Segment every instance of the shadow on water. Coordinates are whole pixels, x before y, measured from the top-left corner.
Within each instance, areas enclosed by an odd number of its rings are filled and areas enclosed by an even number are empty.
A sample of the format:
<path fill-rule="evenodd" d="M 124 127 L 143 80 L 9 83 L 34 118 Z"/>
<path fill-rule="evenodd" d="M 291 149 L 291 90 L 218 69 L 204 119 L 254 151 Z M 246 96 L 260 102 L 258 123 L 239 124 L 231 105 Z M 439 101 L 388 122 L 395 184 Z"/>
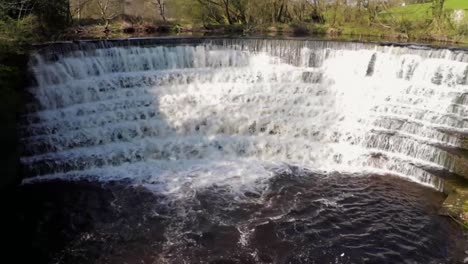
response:
<path fill-rule="evenodd" d="M 16 213 L 10 216 L 17 221 L 8 228 L 17 230 L 14 237 L 22 242 L 20 249 L 23 253 L 16 256 L 17 260 L 32 260 L 36 263 L 262 263 L 457 263 L 463 238 L 458 227 L 448 220 L 437 215 L 438 206 L 444 199 L 443 195 L 431 189 L 393 177 L 361 177 L 338 175 L 328 176 L 298 173 L 293 170 L 291 174 L 278 175 L 270 180 L 267 188 L 262 194 L 248 193 L 249 200 L 235 201 L 226 188 L 214 186 L 198 192 L 190 204 L 183 204 L 187 211 L 181 216 L 176 204 L 164 205 L 164 197 L 140 187 L 132 187 L 118 182 L 102 184 L 85 181 L 66 182 L 54 181 L 24 186 L 18 191 Z"/>

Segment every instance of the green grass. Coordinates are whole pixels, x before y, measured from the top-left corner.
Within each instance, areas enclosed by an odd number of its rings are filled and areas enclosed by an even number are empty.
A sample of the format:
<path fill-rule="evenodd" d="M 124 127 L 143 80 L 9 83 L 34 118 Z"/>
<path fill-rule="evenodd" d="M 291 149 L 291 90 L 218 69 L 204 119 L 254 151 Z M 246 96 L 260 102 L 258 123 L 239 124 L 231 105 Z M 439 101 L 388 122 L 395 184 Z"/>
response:
<path fill-rule="evenodd" d="M 401 18 L 403 17 L 411 21 L 418 21 L 430 18 L 431 14 L 431 8 L 432 4 L 430 3 L 426 3 L 422 4 L 417 4 L 392 8 L 387 11 L 380 13 L 380 16 L 386 18 Z"/>
<path fill-rule="evenodd" d="M 432 7 L 432 3 L 425 3 L 421 4 L 416 4 L 404 6 L 395 7 L 381 13 L 380 16 L 384 18 L 404 18 L 410 21 L 420 21 L 432 18 L 431 17 Z M 446 0 L 444 7 L 446 11 L 460 9 L 468 11 L 468 0 Z"/>
<path fill-rule="evenodd" d="M 446 9 L 463 9 L 468 10 L 468 1 L 464 0 L 447 0 L 444 6 L 445 6 Z"/>

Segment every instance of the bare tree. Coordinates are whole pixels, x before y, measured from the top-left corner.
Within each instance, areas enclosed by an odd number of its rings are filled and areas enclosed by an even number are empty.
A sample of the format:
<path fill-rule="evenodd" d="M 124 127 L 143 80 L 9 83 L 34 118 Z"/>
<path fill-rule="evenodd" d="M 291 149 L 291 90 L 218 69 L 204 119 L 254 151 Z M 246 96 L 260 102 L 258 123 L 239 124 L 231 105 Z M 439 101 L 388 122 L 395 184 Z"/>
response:
<path fill-rule="evenodd" d="M 12 12 L 16 14 L 16 17 L 18 22 L 25 16 L 31 13 L 34 8 L 34 4 L 36 3 L 29 0 L 16 0 L 14 1 L 0 1 L 0 9 L 4 10 L 7 12 Z"/>
<path fill-rule="evenodd" d="M 224 16 L 228 22 L 231 25 L 237 22 L 235 16 L 236 11 L 232 10 L 231 1 L 229 0 L 198 0 L 198 1 L 202 6 L 210 8 L 213 13 L 213 11 L 210 7 L 210 6 L 214 6 L 220 8 L 222 11 Z"/>
<path fill-rule="evenodd" d="M 82 19 L 83 15 L 82 13 L 84 8 L 90 4 L 93 0 L 75 0 L 70 6 L 72 18 L 76 16 L 80 21 Z"/>
<path fill-rule="evenodd" d="M 166 22 L 166 15 L 165 8 L 166 10 L 165 1 L 163 0 L 154 0 L 154 3 L 159 11 L 159 13 L 164 22 Z"/>
<path fill-rule="evenodd" d="M 94 0 L 98 6 L 101 17 L 101 18 L 105 23 L 106 29 L 109 25 L 110 21 L 119 15 L 119 2 L 115 0 Z"/>

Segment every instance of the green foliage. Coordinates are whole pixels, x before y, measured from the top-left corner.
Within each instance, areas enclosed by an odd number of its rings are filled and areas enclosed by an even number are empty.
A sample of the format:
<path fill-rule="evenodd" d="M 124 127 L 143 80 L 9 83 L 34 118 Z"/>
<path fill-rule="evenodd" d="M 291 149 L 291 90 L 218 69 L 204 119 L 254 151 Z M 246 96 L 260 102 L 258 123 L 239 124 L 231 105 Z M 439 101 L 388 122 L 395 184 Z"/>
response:
<path fill-rule="evenodd" d="M 468 1 L 464 0 L 446 0 L 445 7 L 445 8 L 450 9 L 468 9 Z"/>
<path fill-rule="evenodd" d="M 4 26 L 5 24 L 12 24 L 10 20 L 14 20 L 18 24 L 22 24 L 24 25 L 19 25 L 15 28 L 23 29 L 26 23 L 30 23 L 34 16 L 35 21 L 34 22 L 35 30 L 41 30 L 43 35 L 50 36 L 56 34 L 69 26 L 71 22 L 71 15 L 70 11 L 69 0 L 0 0 L 0 20 Z"/>
<path fill-rule="evenodd" d="M 396 24 L 396 29 L 397 31 L 402 33 L 407 34 L 413 29 L 413 23 L 410 19 L 403 17 L 399 18 L 401 19 L 397 19 Z"/>
<path fill-rule="evenodd" d="M 7 17 L 0 21 L 0 50 L 6 51 L 7 50 L 12 51 L 16 53 L 20 52 L 24 47 L 28 45 L 33 41 L 40 38 L 35 32 L 38 23 L 35 16 L 28 16 L 20 20 L 15 20 L 11 18 Z"/>
<path fill-rule="evenodd" d="M 325 2 L 321 1 L 295 0 L 296 1 L 280 0 L 264 0 L 260 1 L 256 0 L 197 0 L 192 6 L 196 9 L 200 10 L 199 14 L 199 20 L 206 24 L 228 24 L 255 25 L 276 24 L 280 23 L 285 24 L 294 22 L 295 23 L 307 22 L 311 23 L 325 23 L 324 18 Z M 184 0 L 173 0 L 179 2 Z"/>
<path fill-rule="evenodd" d="M 463 23 L 458 26 L 457 25 L 456 31 L 458 35 L 467 36 L 468 36 L 468 23 Z"/>
<path fill-rule="evenodd" d="M 468 36 L 468 10 L 463 10 L 461 11 L 457 11 L 457 13 L 452 13 L 451 19 L 451 23 L 455 30 L 457 35 L 464 36 Z"/>
<path fill-rule="evenodd" d="M 295 32 L 302 34 L 315 32 L 315 28 L 320 28 L 320 32 L 327 32 L 336 35 L 356 32 L 360 35 L 394 36 L 406 38 L 416 37 L 459 40 L 461 36 L 466 35 L 466 26 L 452 23 L 453 9 L 468 9 L 468 0 L 406 0 L 407 6 L 401 6 L 401 1 L 379 1 L 355 0 L 351 5 L 349 0 L 234 0 L 164 0 L 168 24 L 178 25 L 176 31 L 211 30 L 215 32 L 230 32 L 281 31 L 290 33 Z M 102 29 L 92 27 L 94 22 L 90 20 L 91 24 L 86 25 L 86 29 L 92 37 L 96 34 L 102 33 Z M 86 11 L 95 10 L 96 0 L 89 0 Z M 145 2 L 147 6 L 154 7 L 155 0 L 138 0 L 138 2 Z M 136 24 L 130 17 L 123 18 L 131 23 Z M 138 20 L 137 24 L 146 22 Z M 78 28 L 79 33 L 84 31 Z M 72 0 L 75 4 L 77 0 Z M 120 30 L 118 26 L 115 30 Z"/>
<path fill-rule="evenodd" d="M 395 18 L 404 17 L 409 20 L 414 22 L 428 19 L 431 15 L 431 3 L 426 3 L 422 4 L 417 4 L 405 6 L 401 6 L 389 9 L 389 10 L 381 12 L 379 16 L 392 19 Z"/>
<path fill-rule="evenodd" d="M 434 2 L 430 1 L 426 3 L 416 4 L 404 6 L 400 6 L 394 7 L 380 13 L 380 16 L 388 16 L 397 17 L 404 16 L 412 21 L 425 20 L 432 17 L 433 11 L 433 4 Z M 447 11 L 452 11 L 458 9 L 464 10 L 468 10 L 468 1 L 464 0 L 446 0 L 444 4 L 444 9 Z M 438 2 L 439 6 L 440 9 L 440 2 Z M 441 1 L 439 0 L 433 0 L 436 1 Z"/>
<path fill-rule="evenodd" d="M 47 36 L 51 36 L 58 33 L 68 27 L 71 23 L 71 17 L 69 4 L 68 0 L 56 0 L 52 1 L 48 0 L 36 0 L 35 6 L 33 10 L 38 19 L 40 28 L 43 32 L 42 33 Z"/>

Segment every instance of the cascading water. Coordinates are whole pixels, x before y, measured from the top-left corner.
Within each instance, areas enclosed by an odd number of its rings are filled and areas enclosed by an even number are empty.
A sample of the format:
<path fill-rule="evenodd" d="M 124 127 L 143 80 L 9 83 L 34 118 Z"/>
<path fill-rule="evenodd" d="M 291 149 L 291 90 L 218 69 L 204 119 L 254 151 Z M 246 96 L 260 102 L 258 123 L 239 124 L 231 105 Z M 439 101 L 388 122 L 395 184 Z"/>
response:
<path fill-rule="evenodd" d="M 335 171 L 359 173 L 395 174 L 438 187 L 439 182 L 427 170 L 456 170 L 460 140 L 459 134 L 467 133 L 467 99 L 468 58 L 465 54 L 444 50 L 431 50 L 376 46 L 354 43 L 254 40 L 208 40 L 204 43 L 171 46 L 91 47 L 51 55 L 38 53 L 33 60 L 32 69 L 38 84 L 30 89 L 36 100 L 30 113 L 26 114 L 22 141 L 25 149 L 22 161 L 28 176 L 67 177 L 96 177 L 102 180 L 127 178 L 159 187 L 166 192 L 176 192 L 183 186 L 205 186 L 213 184 L 250 185 L 294 165 L 316 171 Z"/>
<path fill-rule="evenodd" d="M 396 175 L 439 189 L 443 182 L 436 176 L 448 172 L 467 175 L 468 169 L 465 165 L 468 104 L 468 57 L 465 52 L 417 47 L 396 47 L 371 44 L 297 40 L 209 39 L 145 39 L 115 42 L 84 42 L 63 44 L 37 51 L 31 60 L 31 69 L 37 84 L 29 89 L 31 96 L 20 132 L 23 147 L 22 166 L 28 182 L 44 179 L 115 181 L 145 187 L 158 198 L 148 203 L 141 193 L 129 196 L 127 191 L 114 190 L 107 210 L 100 202 L 98 211 L 116 216 L 117 220 L 96 224 L 95 231 L 82 233 L 67 252 L 85 252 L 87 247 L 102 243 L 97 252 L 144 251 L 141 263 L 209 263 L 224 260 L 241 263 L 439 263 L 451 260 L 457 239 L 453 227 L 435 216 L 432 201 L 441 202 L 441 195 L 434 190 L 392 177 Z M 86 188 L 78 190 L 77 204 L 66 205 L 74 196 L 64 199 L 64 207 L 83 208 L 87 218 L 97 212 L 87 197 L 95 195 Z M 102 263 L 123 261 L 112 252 Z M 98 222 L 114 218 L 100 215 L 90 217 Z M 113 233 L 120 235 L 113 241 Z"/>

